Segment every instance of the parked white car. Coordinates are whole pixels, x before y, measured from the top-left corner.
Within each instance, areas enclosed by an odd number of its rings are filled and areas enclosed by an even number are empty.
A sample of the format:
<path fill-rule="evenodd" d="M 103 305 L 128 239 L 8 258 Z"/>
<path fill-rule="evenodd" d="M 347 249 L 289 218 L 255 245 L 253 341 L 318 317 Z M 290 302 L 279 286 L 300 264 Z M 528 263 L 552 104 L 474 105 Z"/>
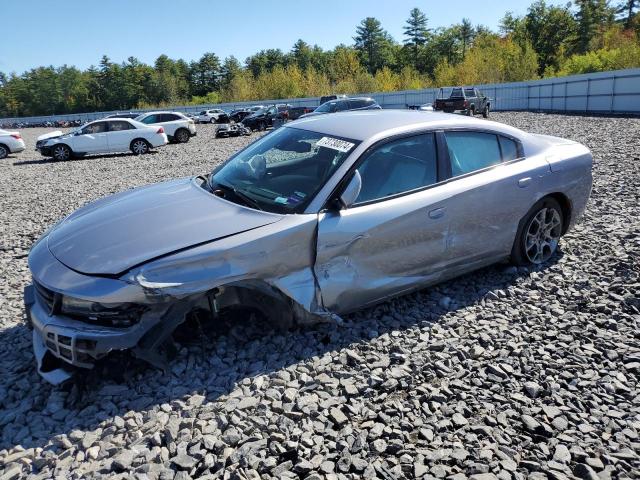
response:
<path fill-rule="evenodd" d="M 216 123 L 220 115 L 227 113 L 221 109 L 209 109 L 200 112 L 197 117 L 200 123 Z"/>
<path fill-rule="evenodd" d="M 163 127 L 170 142 L 183 143 L 188 142 L 191 137 L 196 135 L 196 129 L 194 120 L 179 112 L 161 111 L 159 112 L 150 112 L 139 115 L 135 120 L 147 125 L 159 125 Z"/>
<path fill-rule="evenodd" d="M 43 156 L 52 157 L 56 160 L 67 160 L 73 156 L 82 156 L 86 154 L 111 153 L 130 151 L 136 155 L 148 153 L 151 148 L 168 144 L 168 139 L 162 126 L 149 126 L 131 119 L 102 119 L 87 124 L 77 129 L 67 133 L 58 131 L 43 135 L 37 138 L 36 148 Z"/>
<path fill-rule="evenodd" d="M 0 159 L 6 158 L 10 153 L 17 153 L 23 151 L 25 148 L 25 144 L 19 132 L 15 131 L 8 131 L 0 129 Z"/>

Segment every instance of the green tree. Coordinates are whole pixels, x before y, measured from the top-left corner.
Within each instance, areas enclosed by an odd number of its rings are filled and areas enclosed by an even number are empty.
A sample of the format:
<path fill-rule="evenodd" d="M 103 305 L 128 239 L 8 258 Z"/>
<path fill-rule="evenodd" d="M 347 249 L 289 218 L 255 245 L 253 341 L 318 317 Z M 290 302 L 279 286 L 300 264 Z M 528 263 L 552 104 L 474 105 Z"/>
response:
<path fill-rule="evenodd" d="M 387 63 L 390 59 L 389 48 L 392 41 L 389 35 L 382 27 L 380 21 L 372 17 L 367 17 L 358 25 L 354 39 L 356 51 L 357 51 L 361 61 L 369 73 L 373 74 Z"/>
<path fill-rule="evenodd" d="M 578 10 L 576 14 L 577 28 L 576 49 L 578 53 L 584 53 L 593 48 L 595 43 L 602 39 L 602 34 L 606 28 L 610 26 L 614 18 L 614 10 L 608 6 L 607 0 L 575 0 Z"/>
<path fill-rule="evenodd" d="M 404 33 L 405 37 L 404 45 L 410 49 L 412 53 L 412 63 L 415 68 L 419 70 L 419 54 L 420 48 L 424 46 L 428 40 L 429 36 L 429 30 L 427 27 L 428 20 L 425 14 L 418 8 L 413 8 L 410 13 L 410 15 L 404 27 Z"/>
<path fill-rule="evenodd" d="M 628 29 L 632 28 L 635 15 L 635 10 L 640 7 L 640 0 L 625 0 L 618 5 L 615 10 L 616 14 L 620 15 L 619 21 L 623 22 L 624 26 Z"/>
<path fill-rule="evenodd" d="M 567 7 L 547 6 L 544 0 L 538 0 L 529 7 L 528 12 L 524 19 L 524 38 L 520 38 L 521 45 L 524 41 L 530 41 L 539 58 L 539 74 L 543 73 L 548 66 L 556 67 L 558 62 L 573 40 L 576 30 L 576 22 Z"/>
<path fill-rule="evenodd" d="M 459 27 L 459 31 L 460 39 L 462 43 L 462 58 L 464 59 L 467 49 L 471 44 L 475 36 L 475 31 L 471 23 L 468 18 L 463 18 L 462 22 Z"/>

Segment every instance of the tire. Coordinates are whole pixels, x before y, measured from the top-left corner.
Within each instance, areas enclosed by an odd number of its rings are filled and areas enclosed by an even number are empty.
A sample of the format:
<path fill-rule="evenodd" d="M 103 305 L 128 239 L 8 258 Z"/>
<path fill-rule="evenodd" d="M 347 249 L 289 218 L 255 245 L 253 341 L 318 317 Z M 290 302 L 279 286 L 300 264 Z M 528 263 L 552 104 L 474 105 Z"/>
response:
<path fill-rule="evenodd" d="M 176 131 L 174 135 L 174 138 L 177 143 L 186 143 L 188 142 L 190 138 L 190 134 L 189 133 L 186 129 L 182 128 Z"/>
<path fill-rule="evenodd" d="M 266 130 L 266 126 L 265 122 L 259 122 L 257 128 L 257 130 L 261 132 Z"/>
<path fill-rule="evenodd" d="M 133 140 L 130 145 L 130 149 L 134 155 L 139 155 L 148 153 L 150 149 L 149 143 L 145 139 L 139 138 Z"/>
<path fill-rule="evenodd" d="M 475 114 L 475 110 L 473 106 L 472 106 L 468 108 L 467 113 L 468 116 L 474 116 Z"/>
<path fill-rule="evenodd" d="M 511 259 L 514 264 L 522 266 L 543 264 L 553 256 L 557 249 L 564 225 L 564 218 L 560 204 L 554 198 L 546 197 L 536 203 L 529 211 L 519 224 L 511 255 Z"/>
<path fill-rule="evenodd" d="M 488 118 L 489 116 L 490 107 L 489 104 L 487 104 L 484 109 L 482 113 L 482 115 L 484 118 Z"/>
<path fill-rule="evenodd" d="M 215 124 L 217 120 L 216 118 L 212 117 L 210 120 L 211 125 L 212 124 Z"/>
<path fill-rule="evenodd" d="M 67 145 L 63 144 L 58 144 L 52 147 L 52 157 L 57 161 L 66 161 L 70 159 L 72 154 L 71 149 Z"/>
<path fill-rule="evenodd" d="M 0 144 L 0 159 L 3 159 L 7 157 L 9 153 L 9 148 L 2 144 Z"/>

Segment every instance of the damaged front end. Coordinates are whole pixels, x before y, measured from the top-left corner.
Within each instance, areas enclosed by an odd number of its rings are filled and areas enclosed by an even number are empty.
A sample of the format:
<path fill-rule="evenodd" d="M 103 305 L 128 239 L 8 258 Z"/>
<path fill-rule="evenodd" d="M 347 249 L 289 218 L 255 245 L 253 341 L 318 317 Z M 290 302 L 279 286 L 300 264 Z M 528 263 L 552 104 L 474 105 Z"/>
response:
<path fill-rule="evenodd" d="M 339 320 L 324 308 L 312 267 L 315 253 L 316 215 L 296 215 L 252 230 L 241 232 L 152 259 L 121 274 L 93 274 L 81 273 L 67 266 L 52 253 L 48 234 L 35 244 L 29 256 L 29 264 L 33 277 L 33 284 L 26 287 L 24 296 L 27 321 L 33 328 L 33 345 L 39 372 L 49 383 L 59 384 L 69 379 L 77 368 L 89 369 L 112 352 L 128 350 L 135 356 L 167 372 L 173 332 L 198 311 L 216 320 L 218 313 L 227 309 L 240 307 L 260 312 L 275 328 L 288 328 L 294 324 Z"/>

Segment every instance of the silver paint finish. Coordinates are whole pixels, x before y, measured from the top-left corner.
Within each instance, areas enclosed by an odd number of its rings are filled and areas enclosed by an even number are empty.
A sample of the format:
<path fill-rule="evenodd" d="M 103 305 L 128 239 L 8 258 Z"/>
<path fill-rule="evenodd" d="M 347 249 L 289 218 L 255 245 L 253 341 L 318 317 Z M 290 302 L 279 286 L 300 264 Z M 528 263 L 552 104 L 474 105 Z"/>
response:
<path fill-rule="evenodd" d="M 49 248 L 56 258 L 73 270 L 87 274 L 117 274 L 148 260 L 177 250 L 256 228 L 280 220 L 281 216 L 254 210 L 224 200 L 204 190 L 192 179 L 180 179 L 139 188 L 103 199 L 83 207 L 68 217 L 51 232 L 48 239 Z"/>
<path fill-rule="evenodd" d="M 582 145 L 566 140 L 530 134 L 496 123 L 456 115 L 398 111 L 341 112 L 292 122 L 283 128 L 305 128 L 329 135 L 358 139 L 362 141 L 316 196 L 304 214 L 278 215 L 253 210 L 216 197 L 199 188 L 197 179 L 168 182 L 115 195 L 89 205 L 71 215 L 33 246 L 28 263 L 35 280 L 57 293 L 101 303 L 131 302 L 149 305 L 151 309 L 137 325 L 124 329 L 100 328 L 59 315 L 48 315 L 37 301 L 34 310 L 35 341 L 51 332 L 62 332 L 97 341 L 97 356 L 115 349 L 134 348 L 152 328 L 166 321 L 173 325 L 168 305 L 199 298 L 216 288 L 241 287 L 288 299 L 299 321 L 328 319 L 379 301 L 447 279 L 509 257 L 519 223 L 540 197 L 562 194 L 572 207 L 569 229 L 584 210 L 591 190 L 591 153 Z M 446 130 L 451 128 L 487 131 L 518 138 L 526 157 L 458 178 L 447 179 L 423 190 L 366 205 L 337 210 L 324 208 L 332 194 L 363 152 L 381 139 L 410 132 Z M 111 278 L 91 274 L 114 274 Z"/>

